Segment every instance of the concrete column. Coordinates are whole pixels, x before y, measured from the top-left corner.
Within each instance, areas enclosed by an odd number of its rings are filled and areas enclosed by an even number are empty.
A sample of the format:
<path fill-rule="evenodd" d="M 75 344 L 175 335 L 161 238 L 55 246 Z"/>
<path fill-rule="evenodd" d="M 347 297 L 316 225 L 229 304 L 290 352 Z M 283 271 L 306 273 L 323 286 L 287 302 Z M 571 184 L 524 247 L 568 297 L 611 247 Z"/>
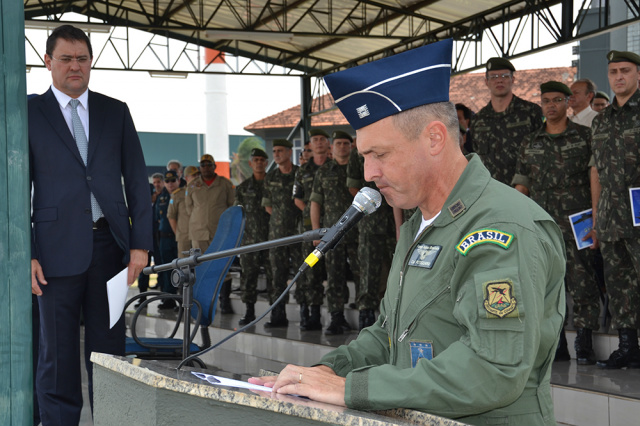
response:
<path fill-rule="evenodd" d="M 0 413 L 0 425 L 24 425 L 33 423 L 32 415 L 33 387 L 30 270 L 30 234 L 28 157 L 26 80 L 24 30 L 24 9 L 22 1 L 2 1 L 0 5 L 0 46 L 2 62 L 0 69 L 0 278 L 0 299 L 4 303 L 0 313 L 0 320 L 3 330 L 0 334 Z"/>
<path fill-rule="evenodd" d="M 222 74 L 210 74 L 206 76 L 205 100 L 206 98 L 206 120 L 205 153 L 213 155 L 217 165 L 216 173 L 226 177 L 230 177 L 229 166 L 230 161 L 228 128 L 227 119 L 227 100 L 226 75 Z M 221 59 L 215 59 L 213 64 L 209 65 L 209 70 L 224 72 L 225 66 Z M 223 54 L 207 48 L 205 55 L 207 62 L 219 55 Z"/>

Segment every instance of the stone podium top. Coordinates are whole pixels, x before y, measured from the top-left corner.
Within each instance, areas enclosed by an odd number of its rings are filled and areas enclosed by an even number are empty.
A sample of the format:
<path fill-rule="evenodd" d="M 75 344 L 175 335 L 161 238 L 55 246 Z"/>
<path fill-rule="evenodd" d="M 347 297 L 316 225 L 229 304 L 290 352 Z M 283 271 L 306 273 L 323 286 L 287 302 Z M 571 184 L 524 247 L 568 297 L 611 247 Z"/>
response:
<path fill-rule="evenodd" d="M 447 426 L 464 426 L 463 423 L 417 411 L 401 409 L 373 412 L 359 411 L 294 396 L 273 394 L 245 389 L 213 385 L 194 376 L 191 372 L 196 371 L 213 374 L 209 371 L 188 367 L 178 370 L 165 362 L 122 357 L 93 352 L 90 360 L 97 366 L 147 387 L 169 391 L 188 396 L 198 397 L 222 403 L 254 408 L 297 418 L 301 420 L 306 419 L 313 422 L 341 425 L 375 426 L 406 425 Z M 108 424 L 100 422 L 97 416 L 101 410 L 95 410 L 94 415 L 96 424 Z M 224 377 L 225 373 L 215 372 L 215 374 Z M 94 396 L 94 404 L 98 403 Z M 100 393 L 97 388 L 93 391 Z"/>

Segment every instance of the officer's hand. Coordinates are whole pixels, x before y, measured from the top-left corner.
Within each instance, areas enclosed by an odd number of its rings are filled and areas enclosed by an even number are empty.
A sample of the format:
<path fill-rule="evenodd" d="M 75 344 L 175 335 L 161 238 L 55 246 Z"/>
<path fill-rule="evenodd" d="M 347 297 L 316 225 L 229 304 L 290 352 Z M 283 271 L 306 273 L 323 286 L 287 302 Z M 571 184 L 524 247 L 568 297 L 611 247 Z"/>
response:
<path fill-rule="evenodd" d="M 130 261 L 128 265 L 128 278 L 127 282 L 130 287 L 137 278 L 143 269 L 147 265 L 148 255 L 146 250 L 138 249 L 130 249 Z"/>
<path fill-rule="evenodd" d="M 38 296 L 42 296 L 42 291 L 39 284 L 46 285 L 48 284 L 44 277 L 42 269 L 37 259 L 32 259 L 31 261 L 32 293 Z"/>
<path fill-rule="evenodd" d="M 314 400 L 340 406 L 345 406 L 344 400 L 346 379 L 335 374 L 329 367 L 323 366 L 319 366 L 308 368 L 292 365 L 288 365 L 280 373 L 274 381 L 274 377 L 256 377 L 248 379 L 250 383 L 258 384 L 273 388 L 273 393 L 298 395 L 308 397 Z"/>
<path fill-rule="evenodd" d="M 597 237 L 597 233 L 594 227 L 584 238 L 583 236 L 582 241 L 585 241 L 591 238 L 593 239 L 593 243 L 590 247 L 590 249 L 594 250 L 599 248 L 599 242 Z"/>

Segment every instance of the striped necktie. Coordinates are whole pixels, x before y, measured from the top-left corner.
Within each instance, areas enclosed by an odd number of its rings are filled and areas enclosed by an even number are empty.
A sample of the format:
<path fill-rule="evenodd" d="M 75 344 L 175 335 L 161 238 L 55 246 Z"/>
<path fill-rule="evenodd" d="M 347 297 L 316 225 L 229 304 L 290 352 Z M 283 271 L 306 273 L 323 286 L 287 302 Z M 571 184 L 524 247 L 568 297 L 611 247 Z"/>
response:
<path fill-rule="evenodd" d="M 79 104 L 79 100 L 75 99 L 70 99 L 72 123 L 74 138 L 85 166 L 87 165 L 88 147 L 88 142 L 86 133 L 78 114 L 77 108 Z M 102 211 L 97 201 L 91 192 L 91 200 L 92 220 L 95 222 L 103 216 Z"/>

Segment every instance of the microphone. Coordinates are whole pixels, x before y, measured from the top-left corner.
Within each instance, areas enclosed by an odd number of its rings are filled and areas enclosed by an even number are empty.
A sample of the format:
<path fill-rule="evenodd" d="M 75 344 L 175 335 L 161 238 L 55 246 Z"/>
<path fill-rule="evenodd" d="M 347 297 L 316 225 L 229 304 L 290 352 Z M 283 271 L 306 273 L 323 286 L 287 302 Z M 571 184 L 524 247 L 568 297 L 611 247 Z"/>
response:
<path fill-rule="evenodd" d="M 371 188 L 363 187 L 356 195 L 351 205 L 343 215 L 326 233 L 322 238 L 320 243 L 311 254 L 309 254 L 300 268 L 300 272 L 304 270 L 308 267 L 313 267 L 327 252 L 335 247 L 346 233 L 363 217 L 376 211 L 381 206 L 381 196 L 379 192 Z"/>

